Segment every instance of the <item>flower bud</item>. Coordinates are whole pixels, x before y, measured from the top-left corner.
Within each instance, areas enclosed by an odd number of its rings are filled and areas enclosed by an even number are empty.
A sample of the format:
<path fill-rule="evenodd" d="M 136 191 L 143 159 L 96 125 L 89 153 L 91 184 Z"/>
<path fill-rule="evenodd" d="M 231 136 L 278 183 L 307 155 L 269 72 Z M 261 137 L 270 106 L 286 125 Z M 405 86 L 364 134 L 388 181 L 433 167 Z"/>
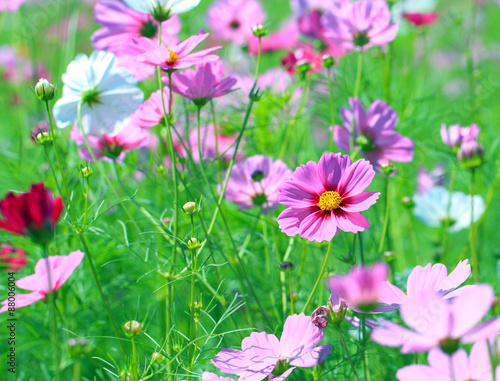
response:
<path fill-rule="evenodd" d="M 252 29 L 253 35 L 256 37 L 262 37 L 267 35 L 268 33 L 268 28 L 262 24 L 256 24 Z"/>
<path fill-rule="evenodd" d="M 285 273 L 289 273 L 293 271 L 294 269 L 295 268 L 293 263 L 291 262 L 282 262 L 280 265 L 280 270 Z"/>
<path fill-rule="evenodd" d="M 352 266 L 353 265 L 355 265 L 356 261 L 356 260 L 355 256 L 351 253 L 349 252 L 342 256 L 342 258 L 343 262 Z"/>
<path fill-rule="evenodd" d="M 90 178 L 88 177 L 92 176 L 93 172 L 92 168 L 89 166 L 85 167 L 81 167 L 80 172 L 81 176 L 84 178 Z"/>
<path fill-rule="evenodd" d="M 468 169 L 473 169 L 478 167 L 483 164 L 484 154 L 484 149 L 475 139 L 469 140 L 463 142 L 457 152 L 457 158 L 463 168 Z"/>
<path fill-rule="evenodd" d="M 250 100 L 251 100 L 254 102 L 258 102 L 262 98 L 263 94 L 258 86 L 254 88 L 253 87 L 249 95 Z"/>
<path fill-rule="evenodd" d="M 331 309 L 327 306 L 320 306 L 322 307 L 318 307 L 312 314 L 311 317 L 313 324 L 317 326 L 318 328 L 323 329 L 328 325 L 328 318 L 331 314 Z"/>
<path fill-rule="evenodd" d="M 311 70 L 313 66 L 310 62 L 304 60 L 300 60 L 296 63 L 296 67 L 297 73 L 304 76 L 305 75 Z"/>
<path fill-rule="evenodd" d="M 327 54 L 324 54 L 322 57 L 322 63 L 325 68 L 331 68 L 335 64 L 335 60 L 334 59 L 331 55 Z"/>
<path fill-rule="evenodd" d="M 152 363 L 156 363 L 160 364 L 164 362 L 166 359 L 166 357 L 165 356 L 158 352 L 154 352 L 151 357 L 151 359 Z"/>
<path fill-rule="evenodd" d="M 133 380 L 133 376 L 132 373 L 126 371 L 122 371 L 121 373 L 120 371 L 119 377 L 120 381 L 131 381 Z"/>
<path fill-rule="evenodd" d="M 397 257 L 397 254 L 395 252 L 389 251 L 387 251 L 383 253 L 384 260 L 388 263 L 395 261 Z"/>
<path fill-rule="evenodd" d="M 156 168 L 156 170 L 157 174 L 162 175 L 166 174 L 167 171 L 165 166 L 163 164 L 159 164 Z"/>
<path fill-rule="evenodd" d="M 142 324 L 137 321 L 133 320 L 125 323 L 123 327 L 124 333 L 125 331 L 126 336 L 131 337 L 136 336 L 141 333 L 142 328 Z"/>
<path fill-rule="evenodd" d="M 199 207 L 195 202 L 191 201 L 187 202 L 183 205 L 183 211 L 188 215 L 192 215 L 196 214 L 200 212 L 200 208 Z"/>
<path fill-rule="evenodd" d="M 388 163 L 388 164 L 383 165 L 380 167 L 380 171 L 382 175 L 387 176 L 391 176 L 395 174 L 396 174 L 397 171 L 395 167 L 392 163 Z"/>
<path fill-rule="evenodd" d="M 37 144 L 41 145 L 45 145 L 49 144 L 52 140 L 52 139 L 49 132 L 42 131 L 44 132 L 40 132 L 36 135 L 34 135 L 34 139 Z"/>
<path fill-rule="evenodd" d="M 193 237 L 194 238 L 190 238 L 186 244 L 187 248 L 193 250 L 198 248 L 203 244 L 197 238 Z"/>
<path fill-rule="evenodd" d="M 413 208 L 415 204 L 414 203 L 411 197 L 407 196 L 406 196 L 402 198 L 401 201 L 404 206 L 408 208 Z"/>
<path fill-rule="evenodd" d="M 89 348 L 88 342 L 86 339 L 82 338 L 76 339 L 72 338 L 67 341 L 67 342 L 69 349 L 70 356 L 75 357 L 79 356 L 88 352 Z"/>
<path fill-rule="evenodd" d="M 55 96 L 55 86 L 48 81 L 48 80 L 41 78 L 38 82 L 35 87 L 35 93 L 38 98 L 42 101 L 48 101 L 52 100 Z"/>

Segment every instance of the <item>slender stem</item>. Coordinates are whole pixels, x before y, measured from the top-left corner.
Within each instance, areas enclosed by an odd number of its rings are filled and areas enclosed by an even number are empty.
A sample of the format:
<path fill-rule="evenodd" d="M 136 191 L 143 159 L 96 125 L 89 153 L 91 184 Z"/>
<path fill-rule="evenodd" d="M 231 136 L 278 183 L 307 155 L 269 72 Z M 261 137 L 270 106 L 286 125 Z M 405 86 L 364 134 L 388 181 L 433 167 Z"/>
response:
<path fill-rule="evenodd" d="M 363 54 L 360 50 L 358 53 L 357 69 L 356 80 L 354 90 L 354 97 L 357 97 L 359 94 L 360 87 L 361 81 L 361 77 L 363 61 Z"/>
<path fill-rule="evenodd" d="M 219 183 L 222 183 L 222 165 L 221 158 L 219 157 L 218 136 L 218 132 L 216 118 L 215 110 L 213 100 L 210 100 L 211 109 L 213 121 L 214 130 L 215 142 L 215 150 L 216 158 L 218 169 L 218 173 Z"/>
<path fill-rule="evenodd" d="M 475 183 L 475 169 L 471 169 L 470 200 L 471 215 L 470 224 L 469 240 L 471 255 L 472 269 L 475 283 L 480 283 L 479 272 L 478 254 L 477 250 L 474 229 L 474 205 Z"/>
<path fill-rule="evenodd" d="M 139 379 L 138 378 L 138 363 L 136 347 L 135 342 L 135 338 L 133 335 L 131 338 L 132 349 L 133 363 L 133 367 L 132 371 L 134 379 L 135 380 Z"/>
<path fill-rule="evenodd" d="M 317 289 L 319 285 L 322 281 L 330 255 L 332 246 L 333 240 L 331 240 L 328 247 L 324 262 L 312 291 L 304 306 L 301 312 L 305 312 L 307 308 L 311 302 Z"/>
<path fill-rule="evenodd" d="M 290 297 L 290 306 L 291 304 L 290 314 L 293 315 L 294 313 L 294 299 L 292 286 L 290 273 L 287 273 L 287 277 L 289 289 Z"/>
<path fill-rule="evenodd" d="M 298 275 L 296 284 L 296 288 L 299 289 L 300 289 L 300 281 L 302 277 L 304 269 L 306 259 L 307 249 L 307 245 L 309 241 L 305 240 L 303 242 L 302 249 L 301 260 Z"/>
<path fill-rule="evenodd" d="M 262 230 L 264 241 L 264 250 L 266 270 L 266 274 L 271 274 L 271 269 L 269 249 L 268 233 L 266 221 L 262 221 Z M 283 293 L 283 287 L 282 290 L 281 296 L 282 308 L 282 317 L 286 317 L 286 293 Z M 274 279 L 272 277 L 269 281 L 273 286 L 268 287 L 270 300 L 274 300 L 274 292 L 275 294 L 274 285 L 270 282 Z M 273 312 L 275 313 L 275 317 L 279 322 L 280 318 L 280 315 L 278 311 L 275 303 L 273 303 Z"/>
<path fill-rule="evenodd" d="M 341 342 L 349 361 L 351 368 L 356 379 L 357 380 L 359 381 L 359 379 L 356 371 L 351 357 L 344 339 L 342 331 L 340 327 L 341 326 L 336 326 L 340 336 Z"/>
<path fill-rule="evenodd" d="M 381 254 L 384 247 L 385 240 L 387 235 L 388 235 L 389 215 L 389 208 L 390 204 L 389 199 L 389 176 L 386 176 L 386 181 L 385 208 L 385 214 L 384 221 L 383 230 L 378 251 Z"/>
<path fill-rule="evenodd" d="M 449 185 L 448 190 L 448 197 L 446 209 L 446 216 L 450 216 L 451 202 L 451 194 L 454 188 L 458 167 L 454 164 L 451 172 Z M 447 250 L 448 229 L 450 224 L 450 218 L 446 218 L 443 224 L 441 246 L 443 250 L 443 256 L 446 256 Z M 446 264 L 445 258 L 442 258 L 442 262 Z"/>
<path fill-rule="evenodd" d="M 254 92 L 256 87 L 257 87 L 258 76 L 259 76 L 261 64 L 262 48 L 262 37 L 260 36 L 257 38 L 259 39 L 258 48 L 257 62 L 255 75 L 254 79 L 254 83 L 251 91 L 252 93 Z"/>
<path fill-rule="evenodd" d="M 189 337 L 190 339 L 190 343 L 189 354 L 188 359 L 189 357 L 189 361 L 190 369 L 194 365 L 193 362 L 196 347 L 195 342 L 196 339 L 195 334 L 195 309 L 196 311 L 195 302 L 195 286 L 197 266 L 196 250 L 194 248 L 191 252 L 191 287 L 190 296 L 191 306 L 190 329 L 190 333 Z"/>
<path fill-rule="evenodd" d="M 364 253 L 362 237 L 362 233 L 360 232 L 356 233 L 356 234 L 359 238 L 359 249 L 361 264 L 363 265 L 365 264 Z"/>

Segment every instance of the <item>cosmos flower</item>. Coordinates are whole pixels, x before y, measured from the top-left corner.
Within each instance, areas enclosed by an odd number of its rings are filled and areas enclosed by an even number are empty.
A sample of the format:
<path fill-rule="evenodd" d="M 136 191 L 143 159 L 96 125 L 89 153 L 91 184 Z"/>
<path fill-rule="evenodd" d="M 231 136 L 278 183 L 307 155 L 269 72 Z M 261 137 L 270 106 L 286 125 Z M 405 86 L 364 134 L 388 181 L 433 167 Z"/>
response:
<path fill-rule="evenodd" d="M 219 60 L 218 56 L 210 54 L 209 53 L 220 48 L 220 46 L 216 46 L 193 53 L 191 52 L 197 45 L 208 37 L 209 33 L 202 33 L 194 35 L 170 48 L 160 46 L 152 40 L 142 37 L 137 39 L 135 43 L 141 45 L 145 52 L 137 56 L 138 61 L 154 67 L 159 66 L 162 70 L 183 69 L 199 64 Z"/>
<path fill-rule="evenodd" d="M 261 155 L 256 155 L 245 159 L 244 162 L 234 165 L 233 169 L 226 188 L 225 198 L 239 205 L 241 209 L 247 209 L 256 206 L 261 207 L 264 214 L 275 209 L 278 205 L 279 188 L 285 181 L 290 179 L 292 172 L 285 163 L 280 160 L 273 161 L 272 158 Z"/>
<path fill-rule="evenodd" d="M 122 49 L 123 45 L 129 43 L 133 38 L 146 37 L 158 42 L 159 23 L 150 15 L 135 11 L 125 4 L 123 0 L 118 1 L 110 0 L 100 0 L 96 5 L 94 10 L 95 14 L 95 21 L 103 27 L 96 31 L 91 37 L 92 44 L 96 50 L 103 50 L 114 53 L 119 57 Z M 177 35 L 181 28 L 180 18 L 176 15 L 161 23 L 162 41 L 168 45 L 172 45 L 178 42 Z"/>
<path fill-rule="evenodd" d="M 403 2 L 399 2 L 392 7 L 392 10 L 395 20 L 400 21 L 402 17 L 408 22 L 416 26 L 424 26 L 435 22 L 439 18 L 439 14 L 436 12 L 437 0 L 407 0 Z"/>
<path fill-rule="evenodd" d="M 395 162 L 409 162 L 413 160 L 414 148 L 414 144 L 412 140 L 394 131 L 397 121 L 397 113 L 388 105 L 384 102 L 378 100 L 372 103 L 366 112 L 358 97 L 349 99 L 351 110 L 345 108 L 341 108 L 341 113 L 343 126 L 336 125 L 334 128 L 334 141 L 340 149 L 347 150 L 352 150 L 351 143 L 352 138 L 354 141 L 354 149 L 359 149 L 361 154 L 377 168 L 388 165 L 390 161 Z M 354 124 L 354 133 L 352 133 L 352 127 Z"/>
<path fill-rule="evenodd" d="M 447 354 L 452 354 L 458 350 L 460 344 L 472 343 L 492 337 L 500 332 L 500 317 L 485 322 L 478 326 L 478 324 L 490 309 L 494 299 L 493 288 L 485 283 L 463 291 L 449 302 L 445 300 L 434 292 L 423 292 L 408 298 L 399 310 L 404 321 L 408 325 L 409 329 L 387 321 L 381 321 L 379 327 L 372 332 L 371 339 L 379 344 L 389 346 L 401 346 L 401 353 L 423 352 L 438 347 Z"/>
<path fill-rule="evenodd" d="M 458 149 L 463 142 L 468 141 L 476 140 L 480 133 L 480 129 L 477 124 L 473 124 L 467 127 L 462 127 L 458 124 L 452 125 L 448 127 L 443 123 L 440 131 L 442 140 L 444 144 L 454 149 Z"/>
<path fill-rule="evenodd" d="M 229 377 L 222 377 L 210 372 L 204 372 L 202 375 L 202 381 L 234 381 L 234 379 Z"/>
<path fill-rule="evenodd" d="M 450 194 L 446 188 L 440 186 L 436 186 L 427 191 L 423 196 L 415 195 L 413 199 L 415 206 L 414 213 L 416 217 L 429 227 L 442 227 L 446 222 L 449 227 L 448 232 L 456 232 L 469 227 L 471 218 L 471 196 L 465 195 L 464 193 L 455 191 Z M 478 220 L 485 211 L 485 204 L 483 198 L 476 194 L 473 198 L 473 211 L 474 223 Z"/>
<path fill-rule="evenodd" d="M 223 42 L 230 41 L 236 44 L 243 45 L 250 36 L 253 36 L 252 29 L 255 25 L 263 23 L 266 19 L 266 15 L 259 1 L 255 0 L 218 0 L 209 7 L 207 14 L 207 24 L 213 35 L 214 39 Z"/>
<path fill-rule="evenodd" d="M 162 105 L 162 97 L 159 89 L 151 95 L 139 108 L 131 117 L 133 124 L 142 128 L 151 128 L 163 123 L 164 123 L 164 110 L 168 113 L 169 107 L 169 88 L 164 87 L 163 95 L 164 107 Z"/>
<path fill-rule="evenodd" d="M 53 237 L 55 226 L 60 216 L 63 207 L 63 203 L 60 197 L 54 198 L 51 191 L 44 186 L 43 183 L 37 183 L 32 185 L 28 192 L 17 195 L 11 192 L 7 194 L 5 198 L 0 201 L 0 211 L 6 219 L 0 220 L 0 228 L 15 234 L 29 237 L 35 242 L 41 245 L 48 243 Z"/>
<path fill-rule="evenodd" d="M 0 12 L 6 11 L 11 12 L 13 12 L 17 10 L 23 4 L 30 1 L 31 0 L 0 0 Z"/>
<path fill-rule="evenodd" d="M 242 341 L 242 350 L 229 349 L 223 348 L 211 361 L 221 372 L 238 375 L 241 380 L 250 379 L 256 381 L 260 381 L 271 375 L 275 375 L 274 381 L 281 381 L 287 378 L 296 367 L 313 367 L 323 362 L 331 352 L 330 344 L 317 347 L 324 337 L 324 331 L 316 327 L 309 316 L 302 314 L 289 316 L 286 320 L 283 328 L 283 332 L 279 340 L 275 335 L 263 332 L 253 333 Z"/>
<path fill-rule="evenodd" d="M 0 247 L 0 268 L 7 271 L 19 271 L 23 268 L 28 264 L 27 258 L 27 253 L 20 249 L 16 249 L 10 244 L 2 244 Z"/>
<path fill-rule="evenodd" d="M 399 308 L 410 298 L 424 292 L 432 292 L 446 299 L 454 297 L 460 293 L 474 286 L 466 286 L 458 288 L 462 283 L 466 281 L 472 271 L 467 259 L 459 262 L 456 268 L 448 276 L 446 266 L 440 263 L 433 265 L 429 263 L 425 267 L 417 266 L 413 269 L 408 277 L 406 293 L 389 282 L 385 282 L 385 285 L 381 287 L 379 295 L 379 302 L 393 306 L 394 311 Z"/>
<path fill-rule="evenodd" d="M 280 189 L 279 202 L 289 208 L 282 212 L 278 218 L 279 226 L 284 233 L 290 236 L 298 234 L 302 237 L 316 242 L 329 241 L 334 237 L 338 229 L 348 232 L 356 233 L 370 227 L 369 223 L 359 212 L 367 209 L 376 202 L 380 192 L 362 192 L 372 183 L 375 173 L 371 165 L 366 161 L 361 159 L 352 164 L 349 156 L 331 153 L 323 155 L 318 163 L 310 161 L 305 165 L 298 167 L 292 175 L 292 180 L 285 182 Z"/>
<path fill-rule="evenodd" d="M 124 0 L 127 5 L 139 12 L 153 15 L 157 19 L 166 20 L 173 15 L 187 12 L 194 8 L 199 4 L 201 0 Z"/>
<path fill-rule="evenodd" d="M 424 194 L 429 190 L 435 186 L 439 186 L 443 184 L 445 173 L 444 165 L 442 163 L 438 163 L 435 168 L 430 171 L 428 171 L 425 167 L 421 166 L 418 167 L 417 178 L 417 190 L 418 194 L 422 196 Z"/>
<path fill-rule="evenodd" d="M 75 251 L 66 256 L 56 255 L 40 259 L 35 266 L 35 273 L 26 277 L 17 280 L 15 285 L 19 288 L 31 291 L 31 293 L 23 294 L 16 294 L 15 307 L 17 309 L 45 299 L 51 287 L 52 292 L 57 291 L 67 280 L 80 264 L 85 254 L 80 251 Z M 8 299 L 1 302 L 3 306 L 0 311 L 2 313 L 8 310 Z M 51 286 L 49 289 L 47 270 L 47 260 L 49 265 L 51 280 Z"/>
<path fill-rule="evenodd" d="M 325 37 L 340 47 L 347 50 L 357 50 L 364 51 L 373 46 L 380 46 L 385 45 L 395 39 L 398 31 L 398 25 L 391 22 L 391 14 L 387 2 L 382 0 L 359 0 L 354 2 L 344 1 L 338 9 L 334 9 L 327 12 L 324 19 Z"/>
<path fill-rule="evenodd" d="M 421 26 L 428 25 L 433 23 L 439 18 L 439 14 L 436 12 L 432 12 L 434 13 L 428 13 L 424 14 L 420 13 L 404 13 L 403 16 L 407 21 L 416 26 Z"/>
<path fill-rule="evenodd" d="M 105 134 L 115 134 L 121 127 L 119 123 L 130 116 L 140 105 L 143 100 L 143 92 L 138 88 L 136 79 L 126 70 L 122 68 L 118 68 L 115 55 L 111 53 L 102 51 L 94 51 L 90 57 L 80 54 L 68 65 L 66 73 L 62 77 L 64 84 L 62 98 L 57 101 L 54 107 L 54 116 L 59 128 L 66 128 L 78 120 L 77 112 L 78 106 L 81 102 L 82 128 L 87 135 L 99 137 Z"/>

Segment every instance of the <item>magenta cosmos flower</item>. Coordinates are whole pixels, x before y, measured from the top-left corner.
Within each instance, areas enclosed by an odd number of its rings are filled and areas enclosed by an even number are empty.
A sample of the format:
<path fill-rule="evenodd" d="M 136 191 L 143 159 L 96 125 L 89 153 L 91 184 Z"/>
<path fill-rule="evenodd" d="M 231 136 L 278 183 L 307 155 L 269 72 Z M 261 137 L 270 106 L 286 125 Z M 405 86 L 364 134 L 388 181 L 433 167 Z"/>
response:
<path fill-rule="evenodd" d="M 181 72 L 174 72 L 172 75 L 172 89 L 174 92 L 192 100 L 199 107 L 204 106 L 210 99 L 223 96 L 236 90 L 232 88 L 236 83 L 237 79 L 230 77 L 222 78 L 222 61 L 218 61 L 210 62 L 197 65 L 196 70 L 188 69 Z M 168 78 L 163 78 L 164 81 L 168 82 Z"/>
<path fill-rule="evenodd" d="M 428 191 L 434 187 L 437 186 L 443 185 L 444 179 L 446 174 L 445 172 L 445 168 L 443 163 L 437 163 L 434 169 L 428 171 L 425 167 L 421 166 L 418 167 L 417 178 L 417 191 L 420 196 L 424 195 Z"/>
<path fill-rule="evenodd" d="M 381 46 L 387 44 L 396 38 L 398 30 L 398 25 L 391 22 L 391 14 L 386 1 L 380 0 L 361 0 L 354 2 L 345 1 L 341 3 L 338 9 L 331 10 L 324 17 L 325 37 L 340 47 L 347 50 L 359 50 L 364 51 L 373 46 Z"/>
<path fill-rule="evenodd" d="M 399 381 L 419 381 L 423 380 L 442 381 L 448 381 L 452 380 L 459 381 L 467 381 L 471 380 L 492 381 L 492 374 L 490 357 L 486 341 L 481 341 L 474 344 L 472 348 L 469 357 L 464 349 L 460 349 L 451 356 L 444 353 L 439 349 L 435 348 L 430 351 L 428 357 L 428 365 L 411 365 L 398 370 L 396 376 Z M 496 370 L 496 379 L 498 380 L 500 376 L 500 365 Z M 450 374 L 450 369 L 454 370 Z"/>
<path fill-rule="evenodd" d="M 443 143 L 448 146 L 454 149 L 458 149 L 461 145 L 463 143 L 467 141 L 475 141 L 479 135 L 480 129 L 477 124 L 473 124 L 468 127 L 462 127 L 458 124 L 452 125 L 448 127 L 444 124 L 442 124 L 440 132 Z"/>
<path fill-rule="evenodd" d="M 331 352 L 330 344 L 316 347 L 322 340 L 324 336 L 323 330 L 315 326 L 309 316 L 303 313 L 290 316 L 286 319 L 280 340 L 274 335 L 263 332 L 253 333 L 242 341 L 242 350 L 229 349 L 223 348 L 211 361 L 221 372 L 238 375 L 240 380 L 260 381 L 271 375 L 275 376 L 274 381 L 285 380 L 296 367 L 313 367 L 323 362 Z"/>
<path fill-rule="evenodd" d="M 188 68 L 194 65 L 219 60 L 218 56 L 210 54 L 209 53 L 222 47 L 216 46 L 193 53 L 190 53 L 197 45 L 208 37 L 209 33 L 201 33 L 192 36 L 185 40 L 168 48 L 159 45 L 152 40 L 144 37 L 137 39 L 135 43 L 141 46 L 145 52 L 137 56 L 137 61 L 142 62 L 153 67 L 160 66 L 162 70 L 183 69 Z"/>
<path fill-rule="evenodd" d="M 135 11 L 123 2 L 123 0 L 118 1 L 110 0 L 100 0 L 95 7 L 95 21 L 104 27 L 95 32 L 91 37 L 92 44 L 96 50 L 103 50 L 115 53 L 119 58 L 123 45 L 129 43 L 133 38 L 146 37 L 151 39 L 158 44 L 159 23 L 153 19 L 151 15 Z M 161 23 L 162 40 L 165 44 L 172 45 L 178 43 L 177 35 L 181 28 L 180 20 L 177 15 L 173 15 L 170 19 Z"/>
<path fill-rule="evenodd" d="M 15 308 L 20 308 L 34 303 L 45 298 L 49 292 L 49 287 L 47 271 L 47 265 L 46 261 L 48 260 L 51 279 L 51 288 L 53 292 L 57 291 L 67 280 L 74 271 L 79 265 L 84 257 L 84 253 L 80 251 L 75 251 L 66 256 L 55 255 L 51 256 L 47 259 L 43 258 L 38 261 L 35 267 L 35 273 L 26 277 L 20 279 L 16 281 L 16 287 L 23 289 L 28 290 L 33 292 L 26 294 L 16 294 Z M 8 299 L 1 302 L 3 306 L 0 311 L 2 313 L 8 310 Z"/>
<path fill-rule="evenodd" d="M 280 160 L 273 161 L 272 158 L 261 155 L 256 155 L 248 158 L 243 162 L 234 166 L 226 188 L 225 198 L 239 205 L 241 209 L 247 209 L 256 206 L 261 207 L 264 214 L 275 209 L 278 205 L 279 188 L 283 183 L 291 178 L 292 171 Z"/>
<path fill-rule="evenodd" d="M 416 26 L 421 26 L 428 25 L 433 23 L 439 18 L 439 14 L 436 12 L 432 12 L 430 13 L 403 13 L 403 17 L 410 23 Z"/>
<path fill-rule="evenodd" d="M 335 276 L 331 277 L 327 280 L 327 284 L 332 294 L 336 296 L 339 300 L 344 301 L 348 307 L 355 311 L 367 312 L 371 312 L 378 303 L 382 290 L 386 284 L 388 273 L 388 266 L 384 263 L 375 263 L 372 268 L 362 267 L 353 267 L 350 273 L 344 276 Z"/>
<path fill-rule="evenodd" d="M 305 165 L 298 167 L 292 175 L 292 180 L 284 183 L 280 190 L 278 202 L 290 208 L 282 212 L 277 220 L 282 231 L 289 236 L 298 234 L 302 237 L 317 242 L 329 241 L 334 237 L 338 229 L 348 232 L 356 233 L 370 227 L 369 223 L 359 212 L 367 209 L 376 202 L 380 192 L 363 192 L 371 183 L 375 174 L 372 166 L 366 160 L 361 160 L 351 163 L 351 159 L 346 155 L 330 153 L 323 155 L 318 163 L 310 161 Z"/>
<path fill-rule="evenodd" d="M 401 353 L 423 352 L 438 347 L 447 354 L 451 354 L 458 350 L 460 343 L 467 344 L 492 337 L 500 332 L 500 316 L 475 327 L 489 310 L 494 300 L 494 294 L 491 285 L 482 284 L 465 290 L 448 302 L 434 292 L 425 292 L 409 297 L 400 309 L 402 318 L 411 329 L 405 328 L 388 321 L 380 321 L 380 327 L 373 331 L 371 337 L 373 341 L 386 346 L 401 346 Z"/>
<path fill-rule="evenodd" d="M 351 140 L 354 140 L 354 149 L 359 149 L 362 155 L 372 163 L 377 168 L 388 165 L 390 161 L 397 162 L 410 162 L 413 160 L 414 148 L 414 144 L 412 140 L 394 131 L 397 120 L 397 113 L 388 105 L 384 102 L 378 100 L 371 104 L 367 112 L 357 97 L 349 100 L 351 110 L 345 108 L 341 108 L 341 113 L 343 126 L 336 125 L 334 128 L 334 141 L 340 149 L 347 150 L 352 150 L 351 144 Z M 351 131 L 354 124 L 354 133 Z"/>
<path fill-rule="evenodd" d="M 139 108 L 131 117 L 133 125 L 143 128 L 151 128 L 161 124 L 165 124 L 164 113 L 164 109 L 168 114 L 169 108 L 169 88 L 164 88 L 163 94 L 164 108 L 162 104 L 162 98 L 160 89 L 153 93 L 151 95 Z"/>
<path fill-rule="evenodd" d="M 252 28 L 256 25 L 264 22 L 266 17 L 265 13 L 260 2 L 256 0 L 218 0 L 209 7 L 207 14 L 207 24 L 212 32 L 215 39 L 221 41 L 230 41 L 240 45 L 244 44 L 247 38 L 253 35 Z"/>
<path fill-rule="evenodd" d="M 393 306 L 395 310 L 401 307 L 408 299 L 425 292 L 433 292 L 444 299 L 448 299 L 456 296 L 460 293 L 474 286 L 465 286 L 457 289 L 460 285 L 466 281 L 472 271 L 467 259 L 459 262 L 456 268 L 448 276 L 446 266 L 440 263 L 433 265 L 429 263 L 425 267 L 417 266 L 413 269 L 408 277 L 406 293 L 397 287 L 388 282 L 381 288 L 379 299 L 380 303 L 382 303 Z"/>

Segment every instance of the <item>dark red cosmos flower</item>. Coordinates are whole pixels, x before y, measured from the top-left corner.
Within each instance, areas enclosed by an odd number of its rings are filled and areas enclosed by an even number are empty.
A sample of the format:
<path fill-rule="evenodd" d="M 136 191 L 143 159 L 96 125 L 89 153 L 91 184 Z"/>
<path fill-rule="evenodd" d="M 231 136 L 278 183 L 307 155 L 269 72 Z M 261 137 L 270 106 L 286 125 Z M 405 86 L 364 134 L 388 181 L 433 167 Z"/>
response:
<path fill-rule="evenodd" d="M 50 190 L 44 187 L 43 183 L 32 184 L 30 191 L 17 195 L 11 192 L 0 202 L 0 212 L 4 215 L 4 220 L 0 220 L 0 229 L 2 229 L 16 234 L 30 237 L 34 242 L 41 245 L 45 245 L 53 238 L 55 225 L 60 216 L 63 207 L 63 203 L 60 197 L 54 198 Z"/>
<path fill-rule="evenodd" d="M 439 14 L 435 12 L 433 13 L 404 13 L 403 16 L 407 21 L 416 26 L 421 26 L 431 24 L 435 22 L 438 18 Z"/>
<path fill-rule="evenodd" d="M 12 244 L 2 244 L 0 247 L 0 267 L 7 271 L 19 271 L 28 264 L 26 257 L 27 253 L 19 249 L 15 249 Z"/>

